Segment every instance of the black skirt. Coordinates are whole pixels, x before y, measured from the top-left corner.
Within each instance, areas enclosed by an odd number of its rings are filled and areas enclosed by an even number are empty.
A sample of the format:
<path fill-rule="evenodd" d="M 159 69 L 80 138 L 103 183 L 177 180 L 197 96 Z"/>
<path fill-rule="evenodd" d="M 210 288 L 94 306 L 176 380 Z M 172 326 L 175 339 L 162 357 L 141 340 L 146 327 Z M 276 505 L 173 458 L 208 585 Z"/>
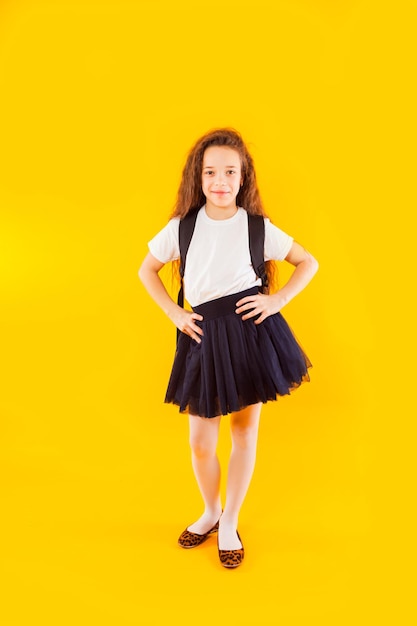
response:
<path fill-rule="evenodd" d="M 210 418 L 228 414 L 260 402 L 264 403 L 290 393 L 302 383 L 310 380 L 308 370 L 312 365 L 280 312 L 268 317 L 259 325 L 254 324 L 255 317 L 243 321 L 242 316 L 235 313 L 236 303 L 241 298 L 258 293 L 258 287 L 207 302 L 193 308 L 194 312 L 201 314 L 204 320 L 196 322 L 205 332 L 200 344 L 184 333 L 180 333 L 171 374 L 164 402 L 179 405 L 179 411 L 203 417 Z"/>

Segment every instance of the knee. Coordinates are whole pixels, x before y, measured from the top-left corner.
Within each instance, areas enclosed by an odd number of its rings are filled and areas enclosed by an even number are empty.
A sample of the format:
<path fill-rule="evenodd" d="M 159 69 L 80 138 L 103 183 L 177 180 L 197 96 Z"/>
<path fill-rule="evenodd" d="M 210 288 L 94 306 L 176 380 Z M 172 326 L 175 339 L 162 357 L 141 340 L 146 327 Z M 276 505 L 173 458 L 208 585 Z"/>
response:
<path fill-rule="evenodd" d="M 204 459 L 205 458 L 210 458 L 216 454 L 216 446 L 210 441 L 200 436 L 191 436 L 189 441 L 192 452 L 196 457 Z"/>
<path fill-rule="evenodd" d="M 257 441 L 258 431 L 257 427 L 245 427 L 235 426 L 232 431 L 232 437 L 233 445 L 243 450 L 247 450 L 251 449 L 256 448 Z"/>

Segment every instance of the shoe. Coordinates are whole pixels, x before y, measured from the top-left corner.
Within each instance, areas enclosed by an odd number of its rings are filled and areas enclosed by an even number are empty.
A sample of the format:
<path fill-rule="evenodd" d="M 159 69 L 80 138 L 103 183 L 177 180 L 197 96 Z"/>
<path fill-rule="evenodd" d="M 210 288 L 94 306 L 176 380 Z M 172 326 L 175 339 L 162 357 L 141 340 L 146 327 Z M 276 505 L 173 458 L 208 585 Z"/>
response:
<path fill-rule="evenodd" d="M 188 549 L 196 547 L 200 545 L 207 540 L 209 536 L 217 531 L 219 526 L 219 522 L 217 522 L 214 527 L 210 529 L 207 533 L 203 534 L 199 534 L 188 531 L 187 529 L 183 531 L 178 540 L 178 544 L 182 547 Z"/>
<path fill-rule="evenodd" d="M 244 558 L 244 549 L 243 544 L 239 535 L 238 531 L 236 531 L 237 535 L 239 539 L 242 544 L 242 548 L 233 550 L 220 550 L 218 543 L 218 548 L 219 558 L 222 565 L 227 568 L 235 568 L 239 566 L 242 562 Z"/>

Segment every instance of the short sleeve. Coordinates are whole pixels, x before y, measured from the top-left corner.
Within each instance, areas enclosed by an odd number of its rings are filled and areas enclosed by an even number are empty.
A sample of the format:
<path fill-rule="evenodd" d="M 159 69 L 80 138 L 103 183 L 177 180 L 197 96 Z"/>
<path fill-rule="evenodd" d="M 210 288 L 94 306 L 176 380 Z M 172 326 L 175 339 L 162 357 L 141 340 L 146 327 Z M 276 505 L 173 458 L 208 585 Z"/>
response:
<path fill-rule="evenodd" d="M 178 259 L 180 255 L 179 248 L 179 226 L 180 218 L 172 218 L 162 230 L 158 232 L 156 236 L 148 242 L 148 247 L 152 255 L 162 263 L 166 263 Z"/>
<path fill-rule="evenodd" d="M 265 260 L 274 260 L 283 261 L 291 249 L 294 238 L 276 226 L 272 224 L 268 218 L 265 218 L 265 235 L 264 256 Z"/>

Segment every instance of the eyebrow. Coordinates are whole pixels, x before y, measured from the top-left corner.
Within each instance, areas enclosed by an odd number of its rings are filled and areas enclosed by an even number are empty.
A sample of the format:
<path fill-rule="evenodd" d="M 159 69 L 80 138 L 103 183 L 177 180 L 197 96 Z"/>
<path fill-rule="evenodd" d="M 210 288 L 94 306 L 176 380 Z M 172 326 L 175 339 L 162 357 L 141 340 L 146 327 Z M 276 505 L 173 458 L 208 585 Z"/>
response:
<path fill-rule="evenodd" d="M 236 165 L 227 165 L 223 167 L 231 168 L 235 168 L 239 166 Z M 209 168 L 213 168 L 216 166 L 206 165 L 208 166 L 204 166 L 203 169 Z"/>

